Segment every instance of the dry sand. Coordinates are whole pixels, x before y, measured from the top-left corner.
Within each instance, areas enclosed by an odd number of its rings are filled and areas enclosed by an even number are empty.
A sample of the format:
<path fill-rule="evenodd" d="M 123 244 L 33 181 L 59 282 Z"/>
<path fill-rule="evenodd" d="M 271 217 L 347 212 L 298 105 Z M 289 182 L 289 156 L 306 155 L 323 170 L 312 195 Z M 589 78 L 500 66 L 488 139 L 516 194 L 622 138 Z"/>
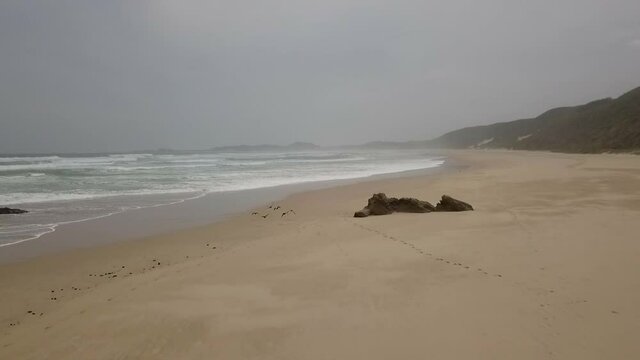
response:
<path fill-rule="evenodd" d="M 463 168 L 437 175 L 379 180 L 293 195 L 277 204 L 286 209 L 295 209 L 297 214 L 281 218 L 278 210 L 265 219 L 248 213 L 224 222 L 169 235 L 52 255 L 21 263 L 0 266 L 0 359 L 499 359 L 632 359 L 640 355 L 640 157 L 628 155 L 573 155 L 544 153 L 463 151 L 449 153 Z M 477 211 L 462 213 L 399 214 L 359 219 L 350 217 L 374 191 L 396 196 L 413 196 L 433 201 L 445 193 L 472 203 Z"/>

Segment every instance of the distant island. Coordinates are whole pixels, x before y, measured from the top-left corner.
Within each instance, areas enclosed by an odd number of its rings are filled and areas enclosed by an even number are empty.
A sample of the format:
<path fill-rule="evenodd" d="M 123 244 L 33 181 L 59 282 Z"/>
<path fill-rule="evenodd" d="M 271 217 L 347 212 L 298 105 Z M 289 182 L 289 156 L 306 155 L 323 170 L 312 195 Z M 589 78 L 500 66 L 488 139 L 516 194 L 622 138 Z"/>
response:
<path fill-rule="evenodd" d="M 256 145 L 248 145 L 226 146 L 215 147 L 210 149 L 209 151 L 214 152 L 253 152 L 276 151 L 303 151 L 320 149 L 322 147 L 315 144 L 306 142 L 297 142 L 287 145 L 274 145 L 270 144 Z"/>
<path fill-rule="evenodd" d="M 308 142 L 295 142 L 288 145 L 275 145 L 271 144 L 253 145 L 242 145 L 220 146 L 207 149 L 177 149 L 165 148 L 141 150 L 112 152 L 78 153 L 14 153 L 0 154 L 0 157 L 38 157 L 43 156 L 78 157 L 97 157 L 113 155 L 138 154 L 169 155 L 187 155 L 209 153 L 257 152 L 271 152 L 304 151 L 309 151 L 323 149 L 328 149 L 324 147 Z"/>

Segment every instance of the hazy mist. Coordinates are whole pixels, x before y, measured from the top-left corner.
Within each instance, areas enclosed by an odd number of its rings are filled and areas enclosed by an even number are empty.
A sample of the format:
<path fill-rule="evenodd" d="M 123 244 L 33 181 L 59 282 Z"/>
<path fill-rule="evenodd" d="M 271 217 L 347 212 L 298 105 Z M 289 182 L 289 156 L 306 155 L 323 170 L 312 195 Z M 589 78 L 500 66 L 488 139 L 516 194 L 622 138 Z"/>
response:
<path fill-rule="evenodd" d="M 601 97 L 615 96 L 640 85 L 640 0 L 505 1 L 357 1 L 341 0 L 305 1 L 167 1 L 56 1 L 4 0 L 0 4 L 0 153 L 37 152 L 90 152 L 150 149 L 165 147 L 180 149 L 239 144 L 307 142 L 332 145 L 381 140 L 414 140 L 431 138 L 460 127 L 534 116 L 551 107 L 577 104 Z"/>

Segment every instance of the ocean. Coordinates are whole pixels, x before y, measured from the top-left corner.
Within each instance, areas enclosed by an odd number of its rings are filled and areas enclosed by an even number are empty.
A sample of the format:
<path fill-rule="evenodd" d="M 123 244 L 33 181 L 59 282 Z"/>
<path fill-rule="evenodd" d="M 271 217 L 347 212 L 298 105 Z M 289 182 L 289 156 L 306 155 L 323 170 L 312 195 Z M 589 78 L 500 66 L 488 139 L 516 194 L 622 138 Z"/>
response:
<path fill-rule="evenodd" d="M 422 150 L 401 151 L 323 150 L 322 151 L 290 152 L 195 153 L 183 155 L 127 154 L 75 157 L 55 156 L 21 157 L 0 157 L 0 206 L 9 206 L 28 210 L 29 214 L 15 215 L 0 215 L 0 247 L 15 245 L 41 237 L 56 230 L 59 226 L 102 218 L 124 212 L 153 207 L 167 206 L 192 200 L 213 193 L 248 190 L 300 183 L 362 178 L 370 176 L 436 167 L 444 164 L 444 159 Z"/>

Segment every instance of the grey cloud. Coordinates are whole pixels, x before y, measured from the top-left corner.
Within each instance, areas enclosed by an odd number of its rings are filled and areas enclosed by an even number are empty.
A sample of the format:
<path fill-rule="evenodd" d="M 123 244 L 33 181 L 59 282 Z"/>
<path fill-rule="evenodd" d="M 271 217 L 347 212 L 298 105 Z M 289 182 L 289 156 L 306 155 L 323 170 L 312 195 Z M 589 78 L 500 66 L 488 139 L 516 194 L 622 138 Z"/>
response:
<path fill-rule="evenodd" d="M 640 53 L 634 45 L 640 35 L 640 3 L 634 0 L 599 1 L 583 0 L 519 2 L 511 1 L 286 1 L 251 2 L 233 1 L 10 1 L 0 2 L 0 153 L 17 152 L 119 151 L 162 147 L 195 148 L 244 143 L 286 143 L 300 140 L 332 145 L 383 139 L 390 140 L 426 139 L 459 127 L 531 116 L 555 106 L 575 104 L 606 96 L 616 96 L 640 84 Z"/>

